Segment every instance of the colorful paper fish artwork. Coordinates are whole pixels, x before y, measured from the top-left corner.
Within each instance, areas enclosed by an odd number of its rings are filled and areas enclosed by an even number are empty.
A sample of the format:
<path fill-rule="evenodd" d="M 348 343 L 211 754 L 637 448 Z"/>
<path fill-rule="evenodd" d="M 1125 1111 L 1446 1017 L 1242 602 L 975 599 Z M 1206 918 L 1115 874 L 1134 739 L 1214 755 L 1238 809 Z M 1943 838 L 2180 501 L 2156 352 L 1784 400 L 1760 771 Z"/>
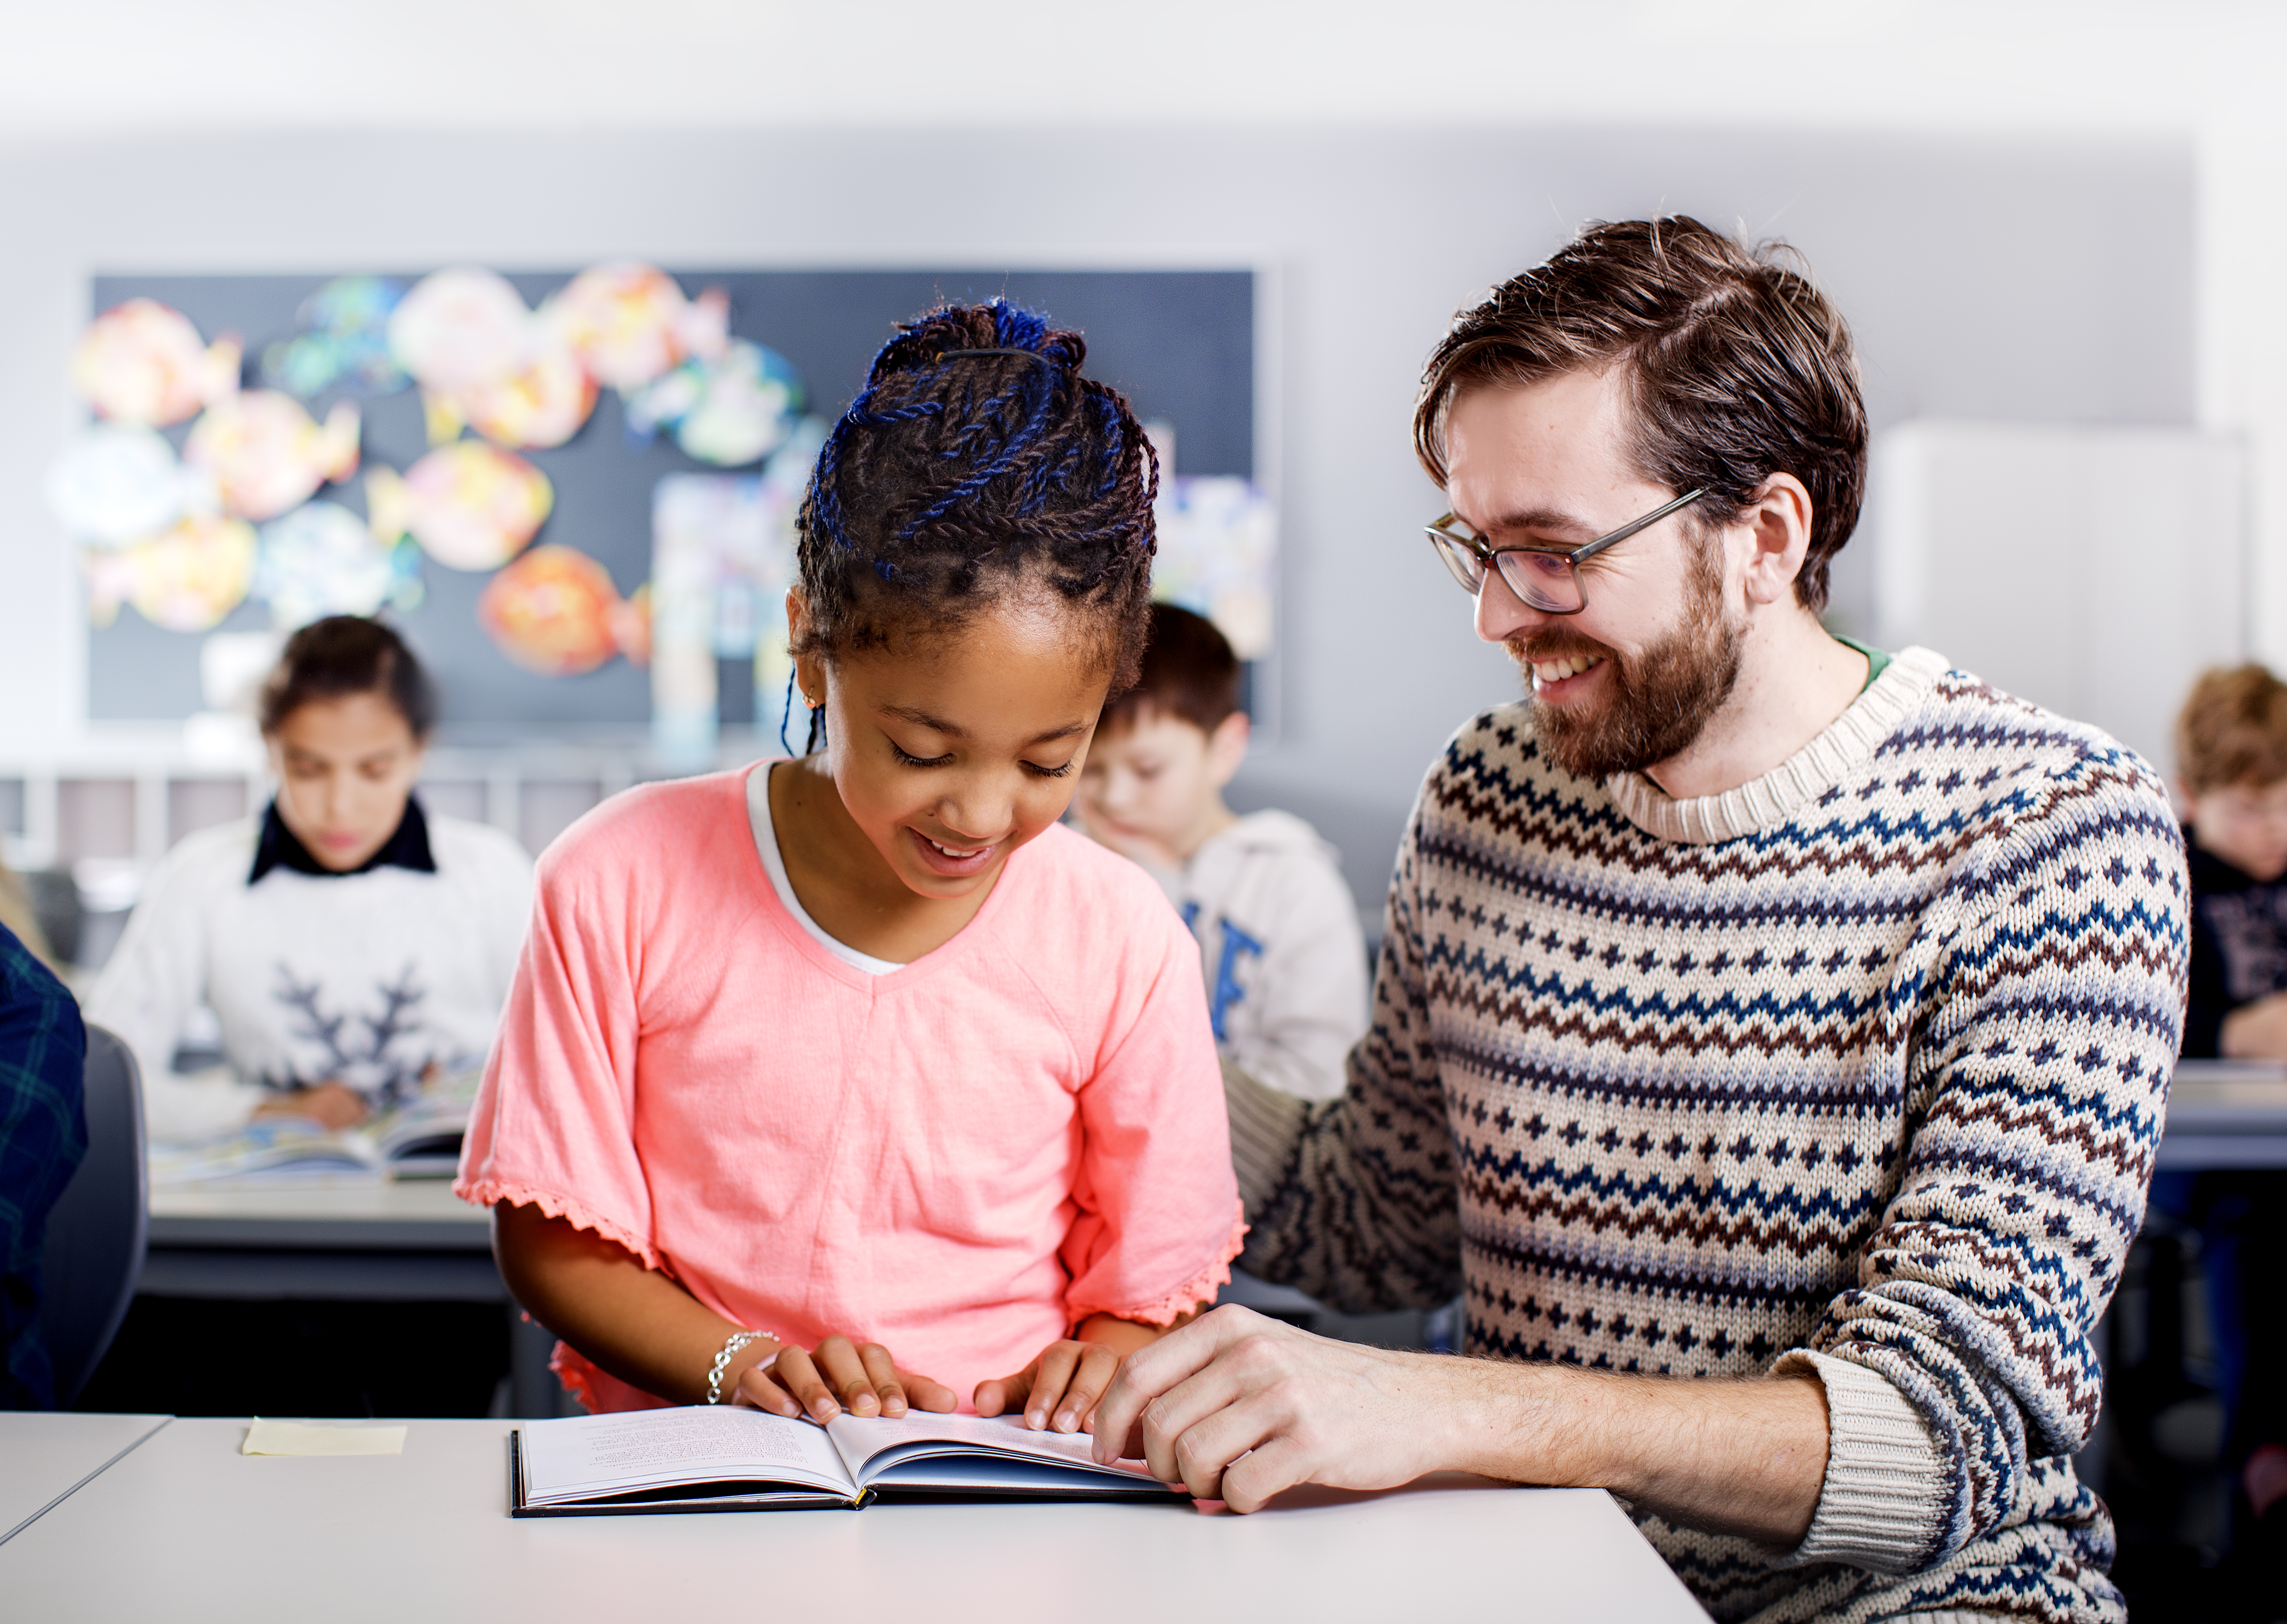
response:
<path fill-rule="evenodd" d="M 729 297 L 720 288 L 704 290 L 696 300 L 687 299 L 677 281 L 655 268 L 635 261 L 605 263 L 582 272 L 542 305 L 541 319 L 568 345 L 590 375 L 602 385 L 624 392 L 638 389 L 688 360 L 712 360 L 721 357 L 728 343 Z"/>
<path fill-rule="evenodd" d="M 241 360 L 240 340 L 227 337 L 206 345 L 188 319 L 170 307 L 151 299 L 136 297 L 98 315 L 83 335 L 73 352 L 72 372 L 75 387 L 101 417 L 126 424 L 154 427 L 175 424 L 238 390 Z"/>
<path fill-rule="evenodd" d="M 531 328 L 530 312 L 513 286 L 495 272 L 465 267 L 440 270 L 419 281 L 395 307 L 387 323 L 388 344 L 398 364 L 426 390 L 452 394 L 516 370 L 526 360 Z"/>
<path fill-rule="evenodd" d="M 550 448 L 564 444 L 587 422 L 597 399 L 596 384 L 566 345 L 550 343 L 536 349 L 520 369 L 467 388 L 452 403 L 479 433 L 497 444 L 516 448 Z"/>
<path fill-rule="evenodd" d="M 297 315 L 303 331 L 265 347 L 260 368 L 265 383 L 307 400 L 336 388 L 379 397 L 403 390 L 410 381 L 390 351 L 388 321 L 407 291 L 401 282 L 378 276 L 348 276 L 328 281 L 304 303 Z"/>
<path fill-rule="evenodd" d="M 542 448 L 565 444 L 586 421 L 597 398 L 594 382 L 567 341 L 547 321 L 535 318 L 514 287 L 495 272 L 462 267 L 433 273 L 415 286 L 389 317 L 389 342 L 395 359 L 421 385 L 431 444 L 448 444 L 468 424 L 495 443 L 516 448 Z"/>
<path fill-rule="evenodd" d="M 154 430 L 99 422 L 76 434 L 51 471 L 45 491 L 51 511 L 75 541 L 97 547 L 123 548 L 153 538 L 188 513 L 214 511 L 220 503 L 213 478 L 206 470 L 185 468 L 171 445 Z"/>
<path fill-rule="evenodd" d="M 526 549 L 553 507 L 553 487 L 545 475 L 523 458 L 480 440 L 461 440 L 436 448 L 417 460 L 401 477 L 381 466 L 369 471 L 367 480 L 368 508 L 374 534 L 386 542 L 409 534 L 429 557 L 451 568 L 471 572 L 495 569 Z"/>
<path fill-rule="evenodd" d="M 670 430 L 677 446 L 693 459 L 717 466 L 738 467 L 756 462 L 783 443 L 798 420 L 804 402 L 803 384 L 791 363 L 775 352 L 745 339 L 732 339 L 716 360 L 689 360 L 629 398 L 626 423 L 630 435 L 645 439 L 663 427 Z"/>
<path fill-rule="evenodd" d="M 376 536 L 366 521 L 338 503 L 317 500 L 260 527 L 258 553 L 249 595 L 268 606 L 276 626 L 291 630 L 328 614 L 372 615 L 386 606 L 405 612 L 417 606 L 422 596 L 418 551 L 409 541 L 399 540 L 393 546 Z"/>
<path fill-rule="evenodd" d="M 257 542 L 253 527 L 240 519 L 212 513 L 186 517 L 161 535 L 126 549 L 89 551 L 81 555 L 89 577 L 91 618 L 98 627 L 112 624 L 122 603 L 130 603 L 151 623 L 172 631 L 202 632 L 210 630 L 246 598 L 253 577 Z"/>
<path fill-rule="evenodd" d="M 621 652 L 640 662 L 648 654 L 648 630 L 642 593 L 633 600 L 621 599 L 608 572 L 595 559 L 568 546 L 549 544 L 534 547 L 495 574 L 479 597 L 477 610 L 479 623 L 508 658 L 526 669 L 553 678 L 594 671 Z"/>
<path fill-rule="evenodd" d="M 308 499 L 321 485 L 348 479 L 359 466 L 360 414 L 355 403 L 336 402 L 320 426 L 298 400 L 276 390 L 253 390 L 225 397 L 208 408 L 190 431 L 182 453 L 185 461 L 213 474 L 226 512 L 257 521 L 271 519 Z"/>

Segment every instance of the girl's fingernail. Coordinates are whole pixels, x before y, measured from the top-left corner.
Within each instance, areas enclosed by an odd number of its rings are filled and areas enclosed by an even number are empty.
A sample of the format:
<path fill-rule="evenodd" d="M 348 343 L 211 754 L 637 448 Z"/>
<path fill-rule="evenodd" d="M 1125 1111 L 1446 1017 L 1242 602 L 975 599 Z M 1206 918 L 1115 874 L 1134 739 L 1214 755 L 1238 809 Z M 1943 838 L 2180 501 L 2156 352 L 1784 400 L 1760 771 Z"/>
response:
<path fill-rule="evenodd" d="M 1066 1410 L 1058 1414 L 1056 1423 L 1058 1430 L 1068 1432 L 1073 1430 L 1077 1424 L 1077 1417 L 1072 1412 Z"/>
<path fill-rule="evenodd" d="M 1030 1410 L 1026 1415 L 1026 1423 L 1030 1427 L 1037 1430 L 1046 1426 L 1046 1413 L 1039 1410 Z"/>

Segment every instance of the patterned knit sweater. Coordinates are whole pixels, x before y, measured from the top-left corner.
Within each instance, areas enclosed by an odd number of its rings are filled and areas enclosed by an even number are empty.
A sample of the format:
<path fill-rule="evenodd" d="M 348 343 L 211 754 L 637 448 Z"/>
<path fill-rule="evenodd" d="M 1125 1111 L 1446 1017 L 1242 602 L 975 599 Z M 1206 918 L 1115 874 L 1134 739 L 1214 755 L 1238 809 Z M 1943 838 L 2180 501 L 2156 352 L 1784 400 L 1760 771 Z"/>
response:
<path fill-rule="evenodd" d="M 1832 1424 L 1828 1471 L 1809 1535 L 1791 1553 L 1639 1517 L 1646 1533 L 1719 1620 L 2006 1615 L 2025 1620 L 2121 1620 L 2109 1515 L 2069 1462 L 2098 1418 L 2101 1375 L 2090 1339 L 2141 1220 L 2184 1008 L 2188 919 L 2183 852 L 2166 796 L 2149 767 L 2101 733 L 2006 697 L 1919 648 L 1901 654 L 1828 730 L 1766 777 L 1721 796 L 1676 802 L 1634 773 L 1600 784 L 1567 776 L 1541 755 L 1530 705 L 1494 709 L 1461 729 L 1426 780 L 1394 875 L 1371 1031 L 1351 1057 L 1347 1097 L 1312 1106 L 1231 1077 L 1232 1137 L 1253 1229 L 1244 1266 L 1356 1312 L 1433 1304 L 1465 1290 L 1469 1353 L 1696 1378 L 1814 1368 L 1824 1382 Z"/>

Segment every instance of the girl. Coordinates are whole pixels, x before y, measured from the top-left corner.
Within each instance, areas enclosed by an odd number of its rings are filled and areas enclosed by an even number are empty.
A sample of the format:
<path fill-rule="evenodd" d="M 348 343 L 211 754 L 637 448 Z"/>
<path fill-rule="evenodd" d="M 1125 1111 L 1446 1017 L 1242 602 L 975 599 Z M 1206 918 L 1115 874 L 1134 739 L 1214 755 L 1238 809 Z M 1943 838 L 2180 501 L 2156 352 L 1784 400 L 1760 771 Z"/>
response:
<path fill-rule="evenodd" d="M 375 621 L 337 615 L 296 631 L 260 693 L 259 718 L 278 791 L 262 817 L 190 835 L 156 867 L 87 1008 L 88 1019 L 114 1030 L 138 1056 L 152 1136 L 180 1141 L 230 1131 L 259 1115 L 294 1114 L 344 1128 L 417 1089 L 432 1070 L 474 1066 L 489 1048 L 530 912 L 532 863 L 511 838 L 485 826 L 426 816 L 413 791 L 437 712 L 433 688 L 397 633 Z M 203 1002 L 218 1015 L 229 1076 L 185 1078 L 170 1068 L 187 1018 Z"/>
<path fill-rule="evenodd" d="M 1060 826 L 1107 691 L 1134 679 L 1146 620 L 1156 472 L 1146 440 L 1119 395 L 1080 375 L 1081 339 L 999 303 L 941 309 L 901 329 L 822 451 L 799 521 L 800 583 L 787 600 L 797 682 L 813 712 L 811 755 L 632 792 L 590 813 L 544 856 L 534 928 L 465 1149 L 459 1192 L 495 1207 L 501 1264 L 519 1300 L 565 1338 L 555 1367 L 592 1411 L 737 1398 L 787 1416 L 976 1408 L 1070 1431 L 1085 1424 L 1120 1359 L 1213 1297 L 1240 1241 L 1220 1079 L 1191 940 L 1147 874 Z"/>

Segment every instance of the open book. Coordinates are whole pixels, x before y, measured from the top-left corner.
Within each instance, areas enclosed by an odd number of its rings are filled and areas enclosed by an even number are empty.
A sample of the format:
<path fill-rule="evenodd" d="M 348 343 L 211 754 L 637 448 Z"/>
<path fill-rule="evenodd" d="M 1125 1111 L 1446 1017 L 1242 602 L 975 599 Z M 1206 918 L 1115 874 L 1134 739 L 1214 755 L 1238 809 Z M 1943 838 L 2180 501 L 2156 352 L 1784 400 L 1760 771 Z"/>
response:
<path fill-rule="evenodd" d="M 449 1176 L 455 1172 L 480 1073 L 474 1071 L 447 1077 L 354 1129 L 328 1129 L 300 1117 L 259 1118 L 225 1137 L 186 1144 L 154 1144 L 149 1154 L 152 1183 L 170 1187 L 311 1179 L 368 1182 L 384 1176 Z"/>
<path fill-rule="evenodd" d="M 680 1511 L 856 1508 L 874 1498 L 1036 1498 L 1172 1500 L 1177 1495 L 1137 1464 L 1096 1465 L 1088 1435 L 1029 1430 L 1015 1419 L 914 1413 L 898 1419 L 840 1416 L 827 1426 L 726 1406 L 643 1411 L 526 1422 L 511 1433 L 511 1514 L 521 1517 Z"/>

